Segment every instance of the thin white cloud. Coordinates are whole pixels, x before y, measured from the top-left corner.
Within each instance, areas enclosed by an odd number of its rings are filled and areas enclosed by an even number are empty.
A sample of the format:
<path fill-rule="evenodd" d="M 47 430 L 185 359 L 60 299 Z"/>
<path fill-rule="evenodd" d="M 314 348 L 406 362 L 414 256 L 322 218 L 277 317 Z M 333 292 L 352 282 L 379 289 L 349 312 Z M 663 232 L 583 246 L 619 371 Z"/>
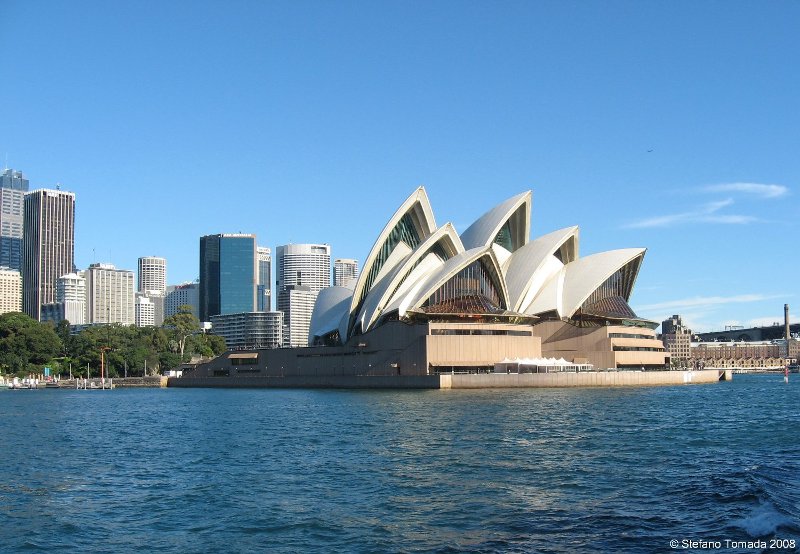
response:
<path fill-rule="evenodd" d="M 735 201 L 731 198 L 719 201 L 709 202 L 695 210 L 650 217 L 623 225 L 624 228 L 652 228 L 667 227 L 678 224 L 701 223 L 736 225 L 746 224 L 758 221 L 756 217 L 743 214 L 735 214 L 717 213 L 724 208 L 731 206 Z M 737 182 L 733 183 L 725 183 L 700 187 L 699 191 L 709 193 L 743 194 L 768 199 L 783 197 L 790 193 L 790 189 L 785 185 L 754 183 Z"/>
<path fill-rule="evenodd" d="M 712 223 L 731 224 L 745 224 L 757 221 L 757 218 L 753 216 L 741 215 L 714 215 L 703 218 L 697 220 L 700 221 Z"/>
<path fill-rule="evenodd" d="M 706 213 L 712 213 L 716 212 L 725 207 L 732 205 L 734 203 L 734 199 L 728 198 L 726 199 L 707 203 L 703 208 L 702 211 Z"/>
<path fill-rule="evenodd" d="M 699 223 L 744 224 L 756 221 L 755 217 L 737 214 L 722 214 L 716 213 L 724 208 L 730 206 L 735 202 L 731 198 L 723 200 L 711 202 L 704 204 L 697 210 L 686 212 L 652 217 L 630 223 L 624 226 L 628 228 L 642 228 L 667 227 L 674 224 Z"/>
<path fill-rule="evenodd" d="M 701 309 L 724 304 L 756 302 L 766 300 L 785 297 L 785 295 L 743 294 L 744 295 L 724 296 L 700 296 L 684 299 L 674 300 L 647 305 L 637 306 L 635 311 L 647 312 L 667 310 L 674 310 L 674 313 L 680 313 L 681 309 L 685 311 Z"/>
<path fill-rule="evenodd" d="M 707 192 L 738 192 L 758 196 L 762 198 L 776 198 L 784 196 L 789 193 L 789 188 L 783 185 L 754 183 L 724 183 L 726 184 L 709 185 L 702 189 Z"/>

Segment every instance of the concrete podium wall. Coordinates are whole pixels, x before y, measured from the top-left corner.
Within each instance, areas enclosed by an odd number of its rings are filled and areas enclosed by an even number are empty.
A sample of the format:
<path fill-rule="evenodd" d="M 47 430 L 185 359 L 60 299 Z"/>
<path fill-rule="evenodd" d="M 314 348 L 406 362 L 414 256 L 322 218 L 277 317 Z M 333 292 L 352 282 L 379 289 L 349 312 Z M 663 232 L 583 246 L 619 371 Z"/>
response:
<path fill-rule="evenodd" d="M 509 374 L 440 374 L 440 388 L 464 389 L 479 388 L 521 388 L 544 387 L 641 386 L 688 384 L 701 383 L 715 383 L 721 380 L 731 380 L 731 372 L 721 372 L 717 370 L 704 370 L 700 371 L 629 371 L 537 373 Z"/>
<path fill-rule="evenodd" d="M 699 371 L 653 371 L 649 372 L 625 371 L 535 374 L 459 374 L 382 376 L 378 375 L 339 375 L 275 376 L 191 377 L 169 378 L 168 386 L 183 388 L 331 388 L 354 389 L 465 389 L 500 388 L 575 387 L 643 386 L 712 383 L 731 379 L 731 371 L 703 370 Z"/>
<path fill-rule="evenodd" d="M 425 375 L 393 376 L 370 375 L 353 376 L 309 375 L 307 376 L 284 376 L 224 377 L 170 378 L 167 386 L 179 388 L 329 388 L 352 389 L 436 389 L 440 388 L 440 381 L 437 375 Z"/>

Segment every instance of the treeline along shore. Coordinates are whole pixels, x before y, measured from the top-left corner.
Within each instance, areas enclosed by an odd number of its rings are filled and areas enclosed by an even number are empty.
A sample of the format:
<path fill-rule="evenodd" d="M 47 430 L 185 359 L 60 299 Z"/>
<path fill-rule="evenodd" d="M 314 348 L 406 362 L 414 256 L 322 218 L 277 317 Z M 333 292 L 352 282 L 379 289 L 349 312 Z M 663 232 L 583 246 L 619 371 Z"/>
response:
<path fill-rule="evenodd" d="M 26 378 L 30 376 L 59 376 L 63 379 L 101 377 L 101 371 L 104 377 L 147 377 L 174 368 L 194 356 L 211 358 L 227 350 L 223 338 L 203 333 L 196 317 L 188 306 L 182 306 L 177 313 L 167 318 L 161 327 L 140 327 L 117 324 L 92 325 L 78 330 L 70 327 L 69 322 L 40 322 L 20 312 L 0 314 L 0 376 Z"/>

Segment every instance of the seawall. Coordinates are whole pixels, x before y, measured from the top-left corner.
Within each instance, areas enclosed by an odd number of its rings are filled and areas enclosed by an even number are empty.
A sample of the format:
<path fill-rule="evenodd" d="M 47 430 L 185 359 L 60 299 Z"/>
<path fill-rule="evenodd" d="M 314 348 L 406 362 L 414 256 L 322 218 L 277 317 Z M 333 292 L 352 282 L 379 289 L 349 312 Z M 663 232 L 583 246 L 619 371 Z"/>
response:
<path fill-rule="evenodd" d="M 709 383 L 732 379 L 732 373 L 728 370 L 702 370 L 700 371 L 616 371 L 503 374 L 442 374 L 441 388 L 463 389 L 480 388 L 534 388 L 557 387 L 600 387 L 669 385 Z"/>
<path fill-rule="evenodd" d="M 193 377 L 169 378 L 168 387 L 198 388 L 196 387 L 211 388 L 332 388 L 355 389 L 363 388 L 378 389 L 441 389 L 439 375 L 381 376 L 319 376 L 315 375 L 303 376 L 292 376 L 271 376 Z"/>
<path fill-rule="evenodd" d="M 182 388 L 330 388 L 353 389 L 448 389 L 588 387 L 647 386 L 709 383 L 732 379 L 731 370 L 702 370 L 696 371 L 615 371 L 570 373 L 476 374 L 455 374 L 392 376 L 246 376 L 193 377 L 169 378 L 167 386 Z"/>
<path fill-rule="evenodd" d="M 123 377 L 106 379 L 106 386 L 113 382 L 114 388 L 159 388 L 167 386 L 167 378 L 160 376 L 153 376 L 149 377 Z M 84 388 L 84 379 L 63 379 L 58 382 L 59 388 L 66 389 Z M 91 388 L 93 382 L 95 388 L 102 388 L 101 381 L 99 378 L 91 378 L 86 385 Z"/>

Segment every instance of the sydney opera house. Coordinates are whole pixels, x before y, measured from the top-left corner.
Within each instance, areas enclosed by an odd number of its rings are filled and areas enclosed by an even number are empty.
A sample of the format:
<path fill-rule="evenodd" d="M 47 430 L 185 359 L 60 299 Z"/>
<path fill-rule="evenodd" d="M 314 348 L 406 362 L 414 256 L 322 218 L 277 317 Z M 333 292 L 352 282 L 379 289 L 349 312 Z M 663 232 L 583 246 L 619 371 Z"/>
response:
<path fill-rule="evenodd" d="M 531 191 L 521 193 L 492 208 L 459 235 L 452 224 L 437 225 L 425 188 L 419 187 L 400 205 L 378 236 L 353 287 L 331 287 L 320 291 L 310 325 L 309 347 L 263 351 L 231 352 L 199 371 L 209 375 L 260 374 L 266 376 L 418 376 L 451 373 L 492 373 L 499 362 L 520 359 L 559 359 L 563 364 L 600 369 L 664 370 L 669 358 L 654 331 L 657 324 L 637 317 L 628 302 L 646 250 L 642 248 L 629 248 L 580 256 L 578 226 L 557 230 L 531 239 Z"/>
<path fill-rule="evenodd" d="M 528 342 L 533 352 L 599 368 L 664 369 L 667 355 L 653 332 L 657 324 L 637 317 L 628 302 L 646 250 L 642 248 L 621 249 L 579 257 L 579 229 L 575 225 L 531 239 L 531 191 L 525 192 L 494 206 L 459 236 L 450 222 L 438 227 L 424 187 L 420 187 L 400 206 L 383 229 L 365 261 L 363 271 L 353 289 L 333 287 L 323 291 L 318 298 L 311 325 L 310 345 L 339 346 L 362 342 L 385 326 L 398 323 L 425 328 L 426 337 L 461 337 L 443 341 L 429 340 L 427 370 L 480 369 L 500 360 L 480 354 L 484 346 L 471 337 L 496 337 L 490 351 L 504 352 L 503 342 L 512 358 L 519 342 Z M 540 339 L 520 341 L 517 337 Z"/>

